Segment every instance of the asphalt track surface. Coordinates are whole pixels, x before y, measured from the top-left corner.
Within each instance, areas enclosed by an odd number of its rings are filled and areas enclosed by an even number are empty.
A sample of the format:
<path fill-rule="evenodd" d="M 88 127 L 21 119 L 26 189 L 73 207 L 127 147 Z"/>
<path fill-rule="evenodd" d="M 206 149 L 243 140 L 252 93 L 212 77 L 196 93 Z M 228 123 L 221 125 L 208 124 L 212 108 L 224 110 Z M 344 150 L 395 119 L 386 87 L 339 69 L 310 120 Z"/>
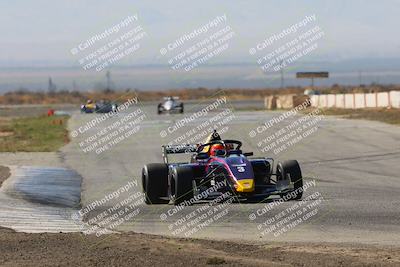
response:
<path fill-rule="evenodd" d="M 302 115 L 291 116 L 271 129 L 254 138 L 249 138 L 249 132 L 270 119 L 280 116 L 281 112 L 247 111 L 236 111 L 235 107 L 227 105 L 211 111 L 161 139 L 160 133 L 180 120 L 207 106 L 207 102 L 187 106 L 185 114 L 157 115 L 153 105 L 139 105 L 145 115 L 138 132 L 98 155 L 93 151 L 85 154 L 79 146 L 79 142 L 112 124 L 137 107 L 132 108 L 91 128 L 84 134 L 72 139 L 71 143 L 61 150 L 67 165 L 75 170 L 83 177 L 82 190 L 82 207 L 87 206 L 133 180 L 138 182 L 138 186 L 131 188 L 129 194 L 141 190 L 141 170 L 144 164 L 162 161 L 160 147 L 189 131 L 203 121 L 207 121 L 226 108 L 231 108 L 234 118 L 222 126 L 229 130 L 221 136 L 226 139 L 238 139 L 243 141 L 244 151 L 253 151 L 256 156 L 273 157 L 277 160 L 296 159 L 300 162 L 306 182 L 315 181 L 315 185 L 305 192 L 303 199 L 311 195 L 322 197 L 322 201 L 317 206 L 317 214 L 293 227 L 284 233 L 275 235 L 271 233 L 262 235 L 259 225 L 297 203 L 292 201 L 279 204 L 267 212 L 256 216 L 255 220 L 249 220 L 250 215 L 265 207 L 266 203 L 233 203 L 227 206 L 227 214 L 187 236 L 194 237 L 256 241 L 278 240 L 283 241 L 355 242 L 385 244 L 398 244 L 400 239 L 400 160 L 400 127 L 369 121 L 347 120 L 331 117 L 325 117 L 317 123 L 318 130 L 299 142 L 276 155 L 263 153 L 257 145 L 258 137 L 266 136 L 298 119 Z M 157 234 L 174 235 L 173 231 L 183 225 L 178 223 L 178 219 L 191 214 L 205 204 L 197 204 L 186 208 L 170 216 L 173 205 L 140 205 L 140 213 L 132 219 L 117 226 L 112 230 L 123 231 L 134 231 Z M 100 114 L 76 114 L 71 117 L 69 128 L 72 132 Z M 94 218 L 117 203 L 121 198 L 108 201 L 87 214 L 86 219 Z M 163 222 L 160 218 L 163 214 L 168 214 Z M 184 231 L 176 236 L 186 236 Z"/>
<path fill-rule="evenodd" d="M 189 206 L 172 215 L 174 206 L 170 205 L 139 205 L 138 214 L 112 228 L 116 231 L 131 231 L 174 236 L 219 239 L 242 240 L 253 242 L 278 241 L 321 242 L 341 242 L 391 245 L 400 245 L 400 160 L 400 128 L 377 122 L 354 120 L 346 120 L 334 117 L 320 117 L 314 132 L 275 155 L 272 151 L 264 154 L 256 144 L 262 139 L 299 119 L 302 115 L 291 116 L 262 133 L 253 138 L 249 137 L 249 132 L 273 118 L 279 117 L 283 112 L 247 111 L 236 110 L 237 106 L 227 105 L 211 111 L 162 138 L 159 133 L 174 125 L 179 121 L 208 105 L 208 103 L 186 105 L 186 114 L 175 114 L 157 115 L 155 105 L 139 104 L 90 128 L 86 132 L 71 138 L 71 143 L 60 150 L 59 157 L 67 167 L 74 170 L 82 177 L 81 194 L 81 202 L 83 209 L 88 206 L 133 181 L 138 186 L 132 186 L 126 194 L 110 200 L 88 212 L 83 218 L 86 222 L 107 211 L 123 199 L 141 191 L 141 170 L 143 165 L 154 162 L 162 162 L 161 146 L 188 132 L 201 123 L 210 120 L 227 108 L 231 108 L 232 120 L 228 120 L 220 128 L 228 131 L 222 134 L 223 139 L 238 139 L 243 141 L 243 151 L 253 151 L 255 156 L 272 157 L 276 160 L 297 159 L 301 165 L 305 183 L 316 182 L 304 194 L 303 199 L 308 199 L 301 205 L 314 204 L 312 208 L 316 213 L 280 233 L 274 231 L 263 235 L 261 231 L 267 228 L 259 225 L 285 212 L 298 202 L 291 201 L 275 205 L 273 209 L 266 212 L 261 212 L 272 200 L 262 203 L 234 203 L 220 207 L 219 216 L 205 227 L 198 227 L 196 232 L 188 234 L 195 224 L 178 234 L 174 234 L 174 230 L 179 229 L 189 221 L 204 214 L 198 211 L 207 204 L 202 203 Z M 145 114 L 144 120 L 140 122 L 138 131 L 99 154 L 94 151 L 84 153 L 79 144 L 89 137 L 98 133 L 138 108 Z M 74 112 L 70 120 L 69 127 L 72 133 L 101 114 L 82 114 Z M 180 223 L 185 216 L 190 218 L 185 223 Z M 253 214 L 257 214 L 254 220 L 249 219 Z M 161 221 L 162 214 L 168 215 Z M 187 161 L 189 156 L 183 155 Z"/>

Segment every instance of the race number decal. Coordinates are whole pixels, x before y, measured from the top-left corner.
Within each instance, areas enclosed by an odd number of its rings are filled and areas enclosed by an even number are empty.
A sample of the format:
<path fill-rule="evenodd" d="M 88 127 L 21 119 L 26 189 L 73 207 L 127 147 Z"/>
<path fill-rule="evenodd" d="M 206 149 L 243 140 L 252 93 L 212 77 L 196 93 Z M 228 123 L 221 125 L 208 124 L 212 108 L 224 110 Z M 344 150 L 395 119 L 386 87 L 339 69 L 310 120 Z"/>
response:
<path fill-rule="evenodd" d="M 237 166 L 237 171 L 241 173 L 245 172 L 245 167 L 241 166 Z"/>

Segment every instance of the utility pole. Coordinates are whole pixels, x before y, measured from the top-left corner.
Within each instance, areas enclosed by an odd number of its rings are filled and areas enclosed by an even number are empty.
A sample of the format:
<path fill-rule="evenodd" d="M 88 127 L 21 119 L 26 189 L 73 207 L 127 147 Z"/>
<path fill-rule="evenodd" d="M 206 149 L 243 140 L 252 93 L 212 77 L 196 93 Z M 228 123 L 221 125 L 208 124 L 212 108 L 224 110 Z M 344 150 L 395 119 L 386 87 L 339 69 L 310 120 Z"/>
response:
<path fill-rule="evenodd" d="M 107 71 L 106 74 L 107 84 L 107 88 L 105 89 L 110 90 L 111 88 L 111 75 L 110 71 Z"/>
<path fill-rule="evenodd" d="M 48 85 L 48 92 L 50 93 L 54 93 L 56 90 L 56 85 L 52 82 L 52 78 L 50 77 L 49 76 Z"/>
<path fill-rule="evenodd" d="M 280 66 L 281 81 L 281 90 L 284 86 L 284 77 L 283 66 L 283 62 L 281 59 Z"/>

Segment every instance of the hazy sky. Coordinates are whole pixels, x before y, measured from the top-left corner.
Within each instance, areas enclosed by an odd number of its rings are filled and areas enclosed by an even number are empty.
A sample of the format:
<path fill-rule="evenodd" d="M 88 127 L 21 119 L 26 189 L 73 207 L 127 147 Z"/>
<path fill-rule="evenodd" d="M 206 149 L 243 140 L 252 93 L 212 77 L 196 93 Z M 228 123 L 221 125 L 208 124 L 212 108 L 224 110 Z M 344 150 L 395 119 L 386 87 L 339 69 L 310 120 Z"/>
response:
<path fill-rule="evenodd" d="M 159 54 L 160 48 L 185 33 L 190 31 L 217 16 L 226 14 L 228 23 L 237 34 L 229 50 L 214 61 L 215 63 L 244 62 L 253 62 L 247 51 L 256 43 L 302 19 L 307 15 L 316 14 L 318 25 L 326 32 L 320 46 L 308 59 L 329 60 L 370 57 L 398 57 L 400 49 L 400 36 L 399 32 L 400 22 L 400 1 L 396 0 L 377 1 L 373 0 L 329 0 L 307 1 L 303 0 L 257 1 L 208 0 L 196 1 L 180 0 L 164 1 L 61 0 L 0 0 L 0 65 L 61 64 L 77 64 L 77 59 L 71 55 L 70 50 L 79 43 L 115 24 L 130 15 L 138 14 L 140 23 L 148 34 L 139 53 L 125 59 L 120 63 L 129 64 L 166 64 L 165 60 Z"/>

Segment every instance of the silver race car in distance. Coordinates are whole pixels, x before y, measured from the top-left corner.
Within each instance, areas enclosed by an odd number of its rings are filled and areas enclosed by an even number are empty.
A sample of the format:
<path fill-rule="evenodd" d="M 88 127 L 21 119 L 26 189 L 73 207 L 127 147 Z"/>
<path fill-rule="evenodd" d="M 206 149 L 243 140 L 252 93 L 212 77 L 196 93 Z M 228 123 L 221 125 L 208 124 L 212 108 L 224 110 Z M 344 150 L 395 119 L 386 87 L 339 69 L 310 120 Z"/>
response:
<path fill-rule="evenodd" d="M 177 97 L 169 96 L 164 98 L 164 102 L 158 104 L 158 108 L 157 110 L 158 114 L 167 113 L 172 113 L 176 112 L 179 113 L 183 113 L 184 111 L 184 105 L 182 102 L 178 102 L 179 98 Z"/>

